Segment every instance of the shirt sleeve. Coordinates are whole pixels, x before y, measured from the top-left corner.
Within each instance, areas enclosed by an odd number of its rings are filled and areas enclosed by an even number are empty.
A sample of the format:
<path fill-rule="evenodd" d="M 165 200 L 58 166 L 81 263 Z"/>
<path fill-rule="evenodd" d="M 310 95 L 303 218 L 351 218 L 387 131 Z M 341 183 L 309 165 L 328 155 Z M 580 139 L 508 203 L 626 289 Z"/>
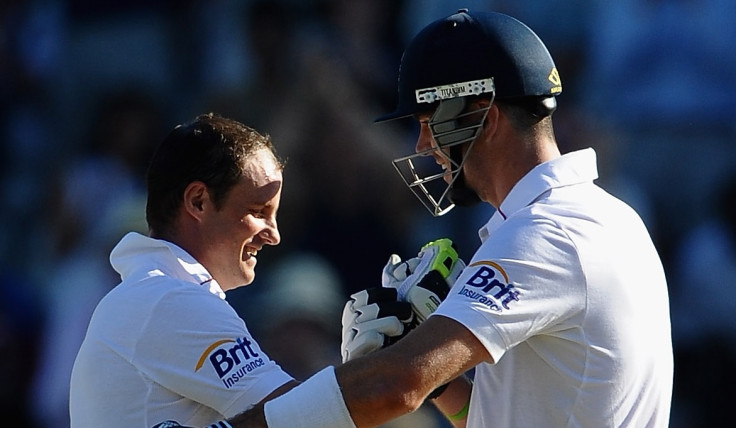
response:
<path fill-rule="evenodd" d="M 182 287 L 169 293 L 158 302 L 136 346 L 133 363 L 151 380 L 182 396 L 210 407 L 226 417 L 230 417 L 253 406 L 278 387 L 291 380 L 290 376 L 268 357 L 248 331 L 244 322 L 227 302 L 206 291 L 188 287 Z"/>
<path fill-rule="evenodd" d="M 586 298 L 585 281 L 574 244 L 566 234 L 550 220 L 543 219 L 527 220 L 518 224 L 510 223 L 499 229 L 483 243 L 454 285 L 446 300 L 440 305 L 436 313 L 456 320 L 470 330 L 486 348 L 495 362 L 499 361 L 506 351 L 533 336 L 544 334 L 554 334 L 567 328 L 575 328 L 575 323 L 569 321 L 584 310 Z"/>

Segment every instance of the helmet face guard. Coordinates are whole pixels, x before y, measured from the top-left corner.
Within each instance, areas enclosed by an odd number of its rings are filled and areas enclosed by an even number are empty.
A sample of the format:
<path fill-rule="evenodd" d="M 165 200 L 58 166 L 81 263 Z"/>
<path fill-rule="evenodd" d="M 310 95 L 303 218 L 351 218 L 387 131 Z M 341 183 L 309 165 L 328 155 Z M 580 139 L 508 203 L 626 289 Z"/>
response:
<path fill-rule="evenodd" d="M 433 216 L 437 217 L 448 213 L 455 205 L 451 192 L 461 186 L 464 193 L 475 193 L 466 187 L 462 178 L 464 164 L 482 128 L 493 100 L 494 87 L 492 78 L 481 81 L 467 82 L 441 87 L 416 90 L 417 102 L 434 102 L 439 99 L 439 104 L 429 122 L 430 133 L 435 143 L 430 149 L 393 160 L 393 165 L 406 184 Z M 491 93 L 491 101 L 487 106 L 467 112 L 467 95 L 478 95 L 483 93 Z M 445 169 L 438 164 L 432 154 L 448 160 L 449 168 Z M 467 143 L 467 148 L 463 151 L 461 146 Z"/>

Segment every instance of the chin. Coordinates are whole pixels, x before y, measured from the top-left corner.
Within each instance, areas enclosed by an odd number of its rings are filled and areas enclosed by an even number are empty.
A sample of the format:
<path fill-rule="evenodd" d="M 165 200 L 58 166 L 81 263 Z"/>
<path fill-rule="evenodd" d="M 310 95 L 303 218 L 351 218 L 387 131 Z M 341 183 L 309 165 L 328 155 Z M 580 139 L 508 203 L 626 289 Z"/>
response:
<path fill-rule="evenodd" d="M 254 281 L 255 277 L 255 272 L 252 268 L 244 267 L 246 268 L 242 271 L 241 280 L 241 285 L 239 286 L 244 286 L 249 285 Z"/>
<path fill-rule="evenodd" d="M 255 277 L 255 268 L 257 262 L 255 258 L 249 257 L 240 262 L 240 273 L 242 285 L 248 285 L 254 281 Z"/>
<path fill-rule="evenodd" d="M 238 287 L 249 285 L 254 281 L 255 275 L 253 272 L 243 272 L 238 280 Z"/>

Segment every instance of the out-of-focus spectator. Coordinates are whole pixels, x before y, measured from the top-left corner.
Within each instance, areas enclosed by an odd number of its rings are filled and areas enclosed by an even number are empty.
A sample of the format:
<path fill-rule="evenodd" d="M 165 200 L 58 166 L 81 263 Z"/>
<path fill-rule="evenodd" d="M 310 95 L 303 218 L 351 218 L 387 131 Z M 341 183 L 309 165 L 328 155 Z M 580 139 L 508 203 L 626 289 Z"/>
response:
<path fill-rule="evenodd" d="M 677 423 L 673 427 L 707 426 L 712 427 L 732 426 L 731 402 L 736 393 L 736 323 L 733 318 L 736 313 L 736 175 L 731 175 L 720 183 L 712 198 L 715 202 L 715 216 L 704 218 L 681 240 L 677 249 L 671 277 L 674 284 L 671 305 L 673 332 L 677 368 L 676 373 L 673 410 Z"/>
<path fill-rule="evenodd" d="M 361 91 L 343 69 L 320 57 L 313 57 L 305 66 L 293 110 L 281 118 L 289 125 L 274 133 L 274 139 L 285 143 L 292 161 L 286 174 L 292 174 L 293 187 L 285 186 L 282 220 L 284 243 L 290 238 L 292 245 L 311 249 L 328 258 L 338 270 L 342 281 L 350 292 L 376 285 L 380 277 L 380 272 L 391 252 L 403 252 L 405 244 L 404 235 L 408 229 L 408 213 L 415 208 L 392 167 L 393 147 L 400 135 L 371 125 L 365 118 L 377 116 L 367 94 Z M 378 272 L 372 275 L 366 272 Z"/>
<path fill-rule="evenodd" d="M 278 120 L 281 109 L 287 108 L 294 95 L 291 91 L 299 77 L 298 63 L 300 59 L 300 54 L 297 49 L 301 40 L 301 27 L 308 24 L 310 17 L 299 16 L 303 10 L 288 4 L 283 0 L 250 0 L 243 7 L 230 12 L 237 12 L 237 17 L 243 25 L 240 32 L 223 36 L 239 41 L 232 44 L 240 48 L 237 56 L 244 59 L 247 75 L 240 81 L 221 84 L 209 84 L 204 88 L 202 103 L 205 110 L 218 112 L 268 132 L 284 124 Z M 220 63 L 208 63 L 211 68 L 218 68 Z M 201 42 L 198 49 L 207 50 Z"/>
<path fill-rule="evenodd" d="M 0 175 L 0 189 L 4 203 L 0 213 L 0 223 L 13 226 L 5 228 L 0 236 L 0 259 L 20 270 L 34 269 L 33 256 L 37 247 L 36 238 L 45 196 L 44 190 L 50 177 L 51 162 L 63 149 L 68 140 L 63 132 L 58 132 L 59 122 L 56 118 L 59 109 L 53 89 L 56 85 L 61 61 L 65 29 L 63 7 L 59 2 L 34 0 L 25 1 L 11 0 L 2 2 L 0 6 L 0 151 L 2 155 Z"/>
<path fill-rule="evenodd" d="M 229 296 L 240 315 L 253 327 L 254 335 L 261 338 L 261 345 L 282 368 L 297 379 L 306 379 L 324 367 L 340 363 L 340 323 L 335 321 L 340 319 L 344 302 L 347 300 L 338 274 L 328 261 L 322 257 L 305 251 L 281 258 L 264 273 L 257 290 L 243 289 L 241 298 L 234 300 Z"/>
<path fill-rule="evenodd" d="M 736 124 L 731 113 L 736 107 L 736 59 L 732 42 L 736 37 L 736 3 L 728 0 L 686 0 L 658 1 L 623 0 L 596 2 L 589 20 L 587 64 L 581 75 L 588 79 L 584 88 L 584 108 L 594 114 L 609 118 L 626 139 L 620 167 L 642 184 L 654 202 L 660 230 L 663 257 L 666 269 L 673 244 L 692 225 L 692 213 L 707 214 L 702 211 L 711 205 L 706 189 L 712 188 L 725 171 L 736 169 Z"/>
<path fill-rule="evenodd" d="M 173 117 L 180 117 L 179 110 L 185 110 L 188 100 L 181 101 L 180 97 L 195 97 L 200 88 L 187 78 L 193 73 L 179 61 L 179 53 L 188 51 L 189 47 L 183 43 L 182 34 L 177 32 L 176 20 L 185 8 L 182 3 L 171 0 L 113 0 L 102 2 L 87 0 L 69 0 L 64 2 L 68 29 L 61 49 L 62 57 L 56 77 L 54 92 L 63 107 L 58 113 L 63 125 L 61 129 L 70 139 L 66 147 L 81 151 L 86 148 L 78 142 L 84 141 L 89 131 L 89 122 L 85 119 L 97 115 L 102 99 L 115 90 L 122 91 L 128 88 L 145 88 L 147 95 L 166 103 L 168 112 L 173 112 Z M 187 87 L 185 94 L 178 91 L 179 87 Z"/>
<path fill-rule="evenodd" d="M 129 230 L 146 233 L 144 180 L 147 161 L 161 136 L 158 130 L 162 119 L 158 107 L 150 98 L 131 89 L 102 98 L 89 130 L 87 144 L 80 145 L 86 150 L 59 159 L 58 179 L 53 181 L 52 200 L 48 202 L 47 239 L 38 254 L 43 255 L 37 279 L 46 322 L 42 330 L 39 368 L 34 377 L 33 389 L 34 415 L 36 421 L 63 427 L 69 424 L 68 401 L 71 371 L 76 353 L 82 341 L 92 312 L 99 300 L 118 280 L 108 261 L 109 252 L 122 235 Z"/>
<path fill-rule="evenodd" d="M 355 0 L 348 2 L 340 0 L 320 0 L 318 12 L 325 24 L 319 34 L 321 40 L 317 43 L 324 50 L 320 53 L 328 58 L 333 66 L 342 68 L 362 93 L 370 97 L 370 102 L 378 104 L 383 108 L 394 108 L 396 66 L 404 46 L 397 44 L 399 37 L 396 23 L 400 3 L 393 0 Z M 373 118 L 362 118 L 369 121 Z"/>
<path fill-rule="evenodd" d="M 144 215 L 146 202 L 137 198 L 126 201 L 119 200 L 115 204 L 115 209 L 106 212 L 101 220 L 104 224 L 95 234 L 94 238 L 67 250 L 46 272 L 45 292 L 41 300 L 46 321 L 36 334 L 40 339 L 38 367 L 33 378 L 30 399 L 33 404 L 32 419 L 42 426 L 69 427 L 69 385 L 74 359 L 82 342 L 93 311 L 99 301 L 119 280 L 109 263 L 107 256 L 114 245 L 125 232 L 132 231 L 147 233 Z"/>
<path fill-rule="evenodd" d="M 40 343 L 38 331 L 45 315 L 37 300 L 33 286 L 23 274 L 12 266 L 5 266 L 0 263 L 0 356 L 0 407 L 0 415 L 2 415 L 3 423 L 9 426 L 28 426 L 35 410 L 27 400 L 32 379 L 37 368 Z"/>

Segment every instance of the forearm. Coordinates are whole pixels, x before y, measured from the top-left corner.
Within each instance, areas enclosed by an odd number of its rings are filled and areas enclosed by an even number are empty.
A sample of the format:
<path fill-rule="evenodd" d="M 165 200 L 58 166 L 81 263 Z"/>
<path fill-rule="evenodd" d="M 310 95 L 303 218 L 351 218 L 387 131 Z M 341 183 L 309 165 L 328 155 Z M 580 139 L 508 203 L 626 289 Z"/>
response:
<path fill-rule="evenodd" d="M 472 382 L 465 376 L 462 376 L 452 381 L 441 395 L 431 401 L 446 417 L 455 428 L 463 428 L 466 426 L 468 406 L 472 389 Z"/>
<path fill-rule="evenodd" d="M 464 428 L 466 423 L 466 414 L 453 419 L 451 415 L 457 415 L 463 412 L 469 400 L 472 387 L 471 383 L 464 375 L 450 383 L 445 391 L 437 398 L 430 401 L 445 415 L 446 415 L 455 428 Z M 268 428 L 263 405 L 262 403 L 247 411 L 228 420 L 233 428 Z M 396 415 L 389 415 L 391 412 L 384 408 L 379 412 L 370 412 L 366 413 L 359 411 L 357 413 L 365 415 L 373 415 L 378 420 L 382 421 L 390 419 L 406 412 L 402 409 L 395 409 Z M 355 422 L 357 427 L 370 426 L 376 426 L 376 420 L 369 421 L 363 418 L 359 418 L 360 420 Z"/>
<path fill-rule="evenodd" d="M 366 358 L 351 361 L 342 366 L 337 368 L 337 377 L 340 384 L 343 388 L 343 395 L 344 399 L 356 426 L 360 428 L 378 426 L 414 410 L 423 403 L 423 395 L 417 386 L 418 377 L 410 376 L 411 368 L 400 359 L 401 355 L 391 353 L 389 349 L 385 349 Z"/>
<path fill-rule="evenodd" d="M 392 419 L 417 409 L 435 388 L 449 379 L 455 379 L 434 402 L 447 415 L 461 414 L 470 397 L 471 383 L 461 375 L 482 361 L 490 361 L 490 357 L 485 349 L 470 331 L 455 321 L 445 317 L 433 316 L 402 340 L 371 355 L 356 359 L 337 367 L 335 374 L 321 372 L 294 389 L 263 406 L 259 406 L 232 420 L 236 428 L 267 428 L 265 413 L 284 422 L 272 424 L 270 428 L 293 427 L 349 427 L 353 425 L 359 428 L 378 426 Z M 464 427 L 466 422 L 462 418 L 452 423 L 457 427 Z M 338 423 L 314 423 L 313 419 L 336 421 Z"/>

